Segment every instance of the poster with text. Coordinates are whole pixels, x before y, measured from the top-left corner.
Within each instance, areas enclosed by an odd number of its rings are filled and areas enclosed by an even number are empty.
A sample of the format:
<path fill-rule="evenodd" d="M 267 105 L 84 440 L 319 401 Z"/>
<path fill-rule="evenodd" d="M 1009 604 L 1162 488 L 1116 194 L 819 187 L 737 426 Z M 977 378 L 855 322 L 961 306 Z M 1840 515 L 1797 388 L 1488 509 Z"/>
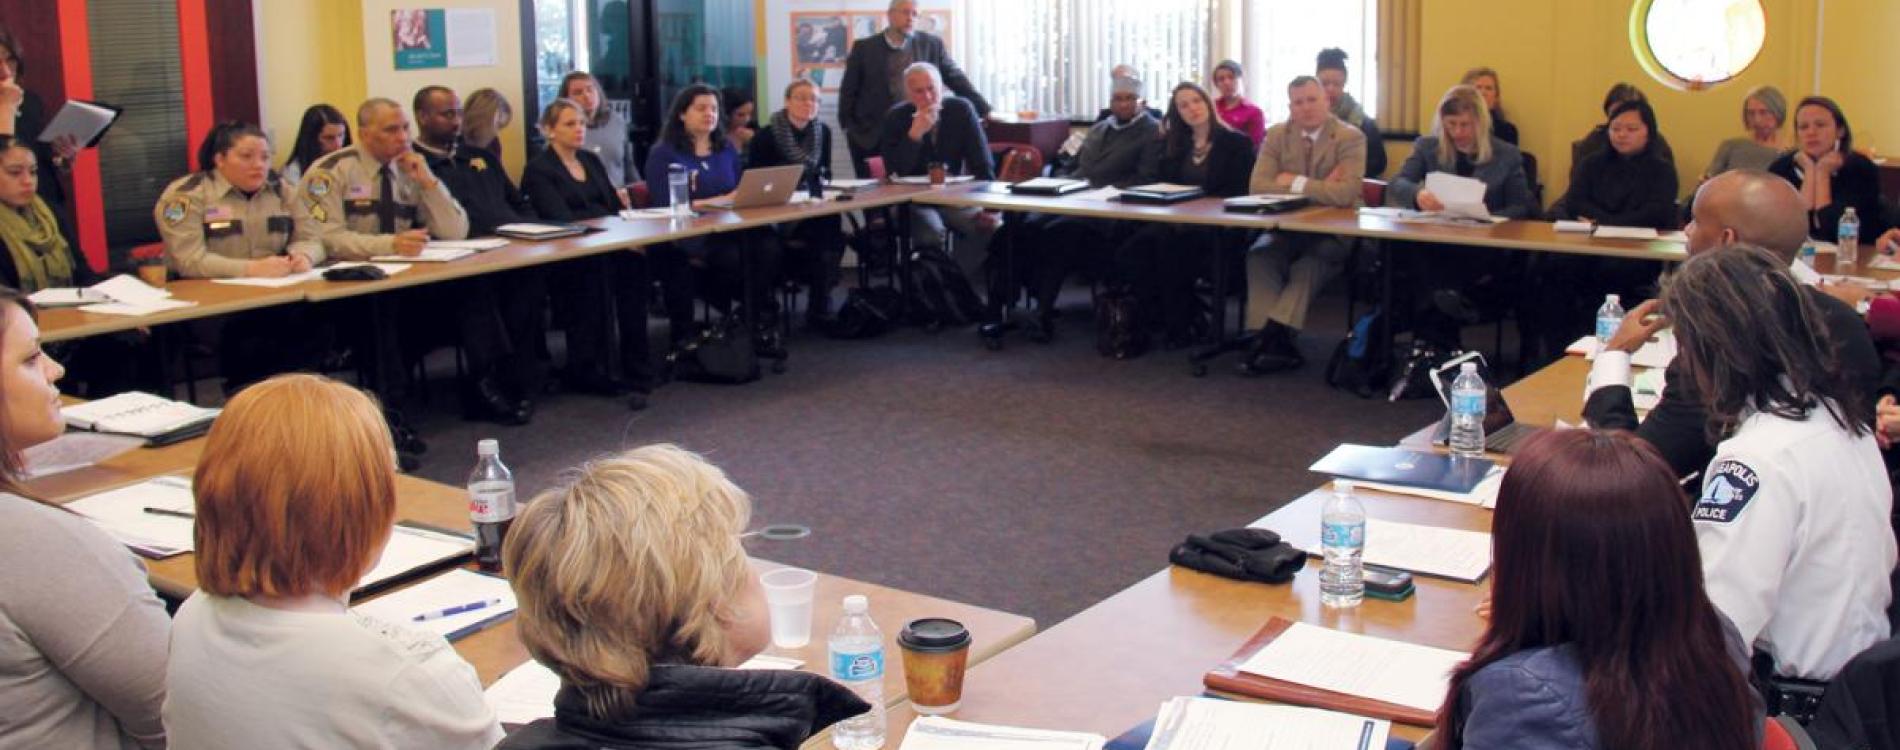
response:
<path fill-rule="evenodd" d="M 440 9 L 399 9 L 391 11 L 391 25 L 393 38 L 394 66 L 396 70 L 406 70 L 447 67 L 448 61 L 444 11 Z"/>

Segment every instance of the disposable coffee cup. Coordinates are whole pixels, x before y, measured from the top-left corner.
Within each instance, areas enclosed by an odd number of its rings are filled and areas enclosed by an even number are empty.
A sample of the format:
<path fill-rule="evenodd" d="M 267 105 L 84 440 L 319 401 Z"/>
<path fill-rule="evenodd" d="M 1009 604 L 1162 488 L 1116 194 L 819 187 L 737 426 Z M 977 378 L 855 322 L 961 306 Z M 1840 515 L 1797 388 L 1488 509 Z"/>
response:
<path fill-rule="evenodd" d="M 923 715 L 939 715 L 954 712 L 960 705 L 963 681 L 971 638 L 966 628 L 959 622 L 945 618 L 923 618 L 908 623 L 899 634 L 898 641 L 902 655 L 909 698 L 916 712 Z"/>

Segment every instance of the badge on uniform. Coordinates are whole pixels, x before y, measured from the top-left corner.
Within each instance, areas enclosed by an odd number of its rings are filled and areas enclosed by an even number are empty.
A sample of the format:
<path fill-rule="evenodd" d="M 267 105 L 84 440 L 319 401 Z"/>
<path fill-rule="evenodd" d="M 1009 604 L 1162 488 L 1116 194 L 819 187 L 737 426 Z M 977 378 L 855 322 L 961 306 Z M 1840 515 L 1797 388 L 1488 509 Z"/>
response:
<path fill-rule="evenodd" d="M 475 157 L 470 160 L 470 165 L 475 171 L 480 172 L 485 171 L 488 166 L 483 158 L 479 157 Z"/>
<path fill-rule="evenodd" d="M 313 196 L 320 198 L 327 196 L 332 190 L 332 175 L 327 172 L 317 172 L 306 177 L 304 181 L 305 189 Z"/>
<path fill-rule="evenodd" d="M 175 225 L 181 222 L 185 218 L 187 207 L 187 199 L 183 197 L 177 197 L 167 203 L 161 214 L 168 224 Z"/>
<path fill-rule="evenodd" d="M 1760 488 L 1760 480 L 1756 472 L 1746 465 L 1737 461 L 1723 460 L 1710 470 L 1710 474 L 1704 483 L 1703 492 L 1692 513 L 1692 520 L 1725 523 L 1734 522 Z"/>

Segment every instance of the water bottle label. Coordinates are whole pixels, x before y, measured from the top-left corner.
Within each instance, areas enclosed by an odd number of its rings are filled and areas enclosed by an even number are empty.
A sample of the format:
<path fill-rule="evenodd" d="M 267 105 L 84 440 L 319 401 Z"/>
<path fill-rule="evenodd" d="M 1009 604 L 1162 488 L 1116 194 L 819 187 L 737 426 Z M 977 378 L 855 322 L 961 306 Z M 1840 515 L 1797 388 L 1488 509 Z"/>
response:
<path fill-rule="evenodd" d="M 1596 327 L 1596 338 L 1606 341 L 1613 337 L 1621 322 L 1619 318 L 1606 316 L 1597 318 Z"/>
<path fill-rule="evenodd" d="M 846 682 L 881 679 L 884 673 L 884 655 L 882 650 L 868 652 L 848 653 L 832 652 L 831 657 L 831 671 L 834 678 Z"/>
<path fill-rule="evenodd" d="M 470 519 L 475 522 L 499 522 L 513 517 L 515 511 L 514 488 L 512 482 L 475 482 L 468 487 Z"/>
<path fill-rule="evenodd" d="M 1485 395 L 1481 392 L 1475 393 L 1454 393 L 1452 397 L 1452 409 L 1454 414 L 1469 415 L 1482 415 L 1485 411 Z"/>
<path fill-rule="evenodd" d="M 1322 546 L 1327 547 L 1363 547 L 1364 541 L 1365 525 L 1363 521 L 1350 521 L 1348 522 L 1328 522 L 1322 524 Z"/>

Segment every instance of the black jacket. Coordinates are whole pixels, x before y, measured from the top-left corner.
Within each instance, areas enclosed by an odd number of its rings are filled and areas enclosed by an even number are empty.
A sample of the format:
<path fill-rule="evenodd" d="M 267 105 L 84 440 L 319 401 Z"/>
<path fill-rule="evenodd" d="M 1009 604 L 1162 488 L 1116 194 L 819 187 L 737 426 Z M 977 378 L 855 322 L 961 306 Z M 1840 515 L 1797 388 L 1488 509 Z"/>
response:
<path fill-rule="evenodd" d="M 891 107 L 884 116 L 879 150 L 889 174 L 897 176 L 927 175 L 931 161 L 943 161 L 950 175 L 969 174 L 982 181 L 994 180 L 995 176 L 987 138 L 976 110 L 970 102 L 959 98 L 943 99 L 937 127 L 920 141 L 913 141 L 907 136 L 917 107 L 908 102 Z"/>
<path fill-rule="evenodd" d="M 1243 133 L 1219 126 L 1212 129 L 1210 154 L 1205 162 L 1207 171 L 1202 187 L 1207 195 L 1220 197 L 1234 197 L 1248 194 L 1249 182 L 1254 165 L 1255 153 L 1251 139 Z M 1151 143 L 1145 155 L 1141 183 L 1164 182 L 1180 184 L 1184 182 L 1183 172 L 1187 166 L 1187 155 L 1171 158 L 1166 154 L 1167 141 L 1165 135 Z"/>
<path fill-rule="evenodd" d="M 1864 748 L 1870 750 L 1900 750 L 1900 694 L 1900 644 L 1900 639 L 1882 641 L 1851 659 L 1830 683 L 1816 716 L 1806 728 L 1819 748 Z"/>
<path fill-rule="evenodd" d="M 638 748 L 642 750 L 734 748 L 776 748 L 796 750 L 807 738 L 844 719 L 860 714 L 872 708 L 847 688 L 818 675 L 795 671 L 722 669 L 688 666 L 656 666 L 651 670 L 649 684 L 636 698 L 636 707 L 622 715 L 598 718 L 589 715 L 578 693 L 564 686 L 555 698 L 555 718 L 536 721 L 507 736 L 496 750 L 598 750 L 602 748 Z"/>
<path fill-rule="evenodd" d="M 1630 388 L 1623 386 L 1600 387 L 1584 403 L 1583 416 L 1593 428 L 1631 430 L 1654 446 L 1682 478 L 1705 469 L 1716 449 L 1707 437 L 1708 414 L 1691 379 L 1682 370 L 1681 356 L 1665 370 L 1665 389 L 1657 405 L 1638 425 Z M 1881 364 L 1863 320 L 1852 308 L 1831 296 L 1811 291 L 1809 296 L 1819 308 L 1831 339 L 1837 347 L 1839 364 L 1848 372 L 1861 397 L 1872 399 L 1881 378 Z"/>
<path fill-rule="evenodd" d="M 529 202 L 508 177 L 499 158 L 491 152 L 459 142 L 451 152 L 440 152 L 417 143 L 417 151 L 423 154 L 432 173 L 447 186 L 451 194 L 465 209 L 469 220 L 468 237 L 492 235 L 496 227 L 506 224 L 532 220 L 533 212 Z"/>
<path fill-rule="evenodd" d="M 1593 154 L 1610 150 L 1607 124 L 1599 124 L 1583 138 L 1572 143 L 1571 182 L 1575 182 L 1582 164 Z M 1660 159 L 1673 165 L 1673 150 L 1664 136 L 1659 132 L 1651 132 L 1650 153 Z"/>
<path fill-rule="evenodd" d="M 1573 172 L 1572 181 L 1559 207 L 1553 207 L 1555 218 L 1575 219 L 1585 217 L 1601 225 L 1648 227 L 1664 230 L 1679 227 L 1679 215 L 1676 205 L 1678 178 L 1672 162 L 1658 156 L 1657 141 L 1652 141 L 1649 148 L 1634 156 L 1625 157 L 1608 148 L 1591 154 Z"/>
<path fill-rule="evenodd" d="M 790 157 L 780 148 L 770 123 L 758 129 L 748 148 L 748 168 L 762 168 L 792 164 Z M 807 164 L 807 169 L 801 176 L 801 184 L 807 184 L 815 168 L 819 179 L 830 180 L 832 176 L 831 165 L 832 133 L 830 127 L 821 121 L 815 119 L 808 127 L 818 128 L 816 143 L 815 164 Z"/>
<path fill-rule="evenodd" d="M 521 188 L 537 215 L 546 220 L 568 222 L 615 215 L 622 207 L 600 159 L 589 151 L 578 151 L 577 156 L 587 177 L 586 182 L 578 182 L 573 179 L 557 153 L 550 147 L 530 160 L 524 169 Z"/>
<path fill-rule="evenodd" d="M 942 39 L 927 32 L 914 32 L 903 50 L 892 49 L 881 33 L 859 40 L 851 47 L 839 93 L 838 116 L 849 140 L 860 149 L 876 147 L 880 144 L 880 131 L 887 111 L 897 102 L 896 91 L 902 90 L 902 82 L 890 80 L 893 56 L 907 56 L 908 62 L 927 62 L 937 66 L 946 89 L 971 103 L 978 115 L 987 116 L 991 108 L 950 56 Z"/>
<path fill-rule="evenodd" d="M 1861 223 L 1859 234 L 1862 249 L 1871 249 L 1871 245 L 1886 229 L 1884 212 L 1881 203 L 1879 168 L 1866 157 L 1850 150 L 1831 180 L 1832 203 L 1822 209 L 1809 211 L 1809 237 L 1830 242 L 1836 241 L 1839 221 L 1846 208 L 1854 207 Z M 1799 189 L 1805 177 L 1795 160 L 1795 151 L 1788 151 L 1769 165 L 1768 171 L 1784 178 Z"/>

